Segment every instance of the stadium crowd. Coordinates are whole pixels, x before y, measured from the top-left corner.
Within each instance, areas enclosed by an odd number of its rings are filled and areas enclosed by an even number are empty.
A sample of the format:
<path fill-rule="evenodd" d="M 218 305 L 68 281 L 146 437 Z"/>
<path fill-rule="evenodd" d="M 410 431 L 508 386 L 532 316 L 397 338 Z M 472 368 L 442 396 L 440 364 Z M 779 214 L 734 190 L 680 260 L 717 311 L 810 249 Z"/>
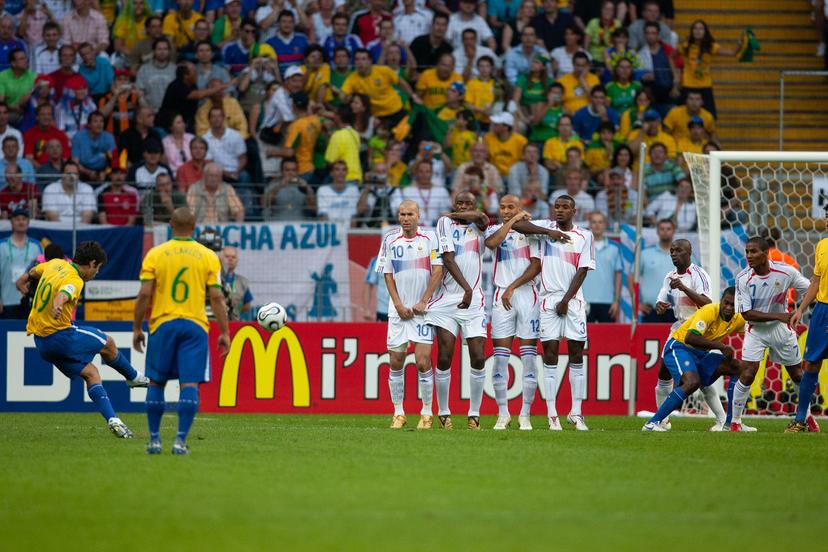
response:
<path fill-rule="evenodd" d="M 0 209 L 4 218 L 22 207 L 39 219 L 122 225 L 167 221 L 175 208 L 189 203 L 200 222 L 317 218 L 377 226 L 393 220 L 397 204 L 408 198 L 419 203 L 427 225 L 450 207 L 452 195 L 461 190 L 473 192 L 483 210 L 495 219 L 499 195 L 514 193 L 534 216 L 547 217 L 550 201 L 564 192 L 576 198 L 581 225 L 592 210 L 604 213 L 611 226 L 632 216 L 637 192 L 645 194 L 648 222 L 671 218 L 682 231 L 695 227 L 692 192 L 681 154 L 718 148 L 710 58 L 735 53 L 715 41 L 703 20 L 682 31 L 673 28 L 672 0 L 427 0 L 177 0 L 0 0 Z M 636 159 L 641 142 L 650 146 L 645 160 Z M 638 163 L 644 162 L 643 183 L 637 178 Z"/>

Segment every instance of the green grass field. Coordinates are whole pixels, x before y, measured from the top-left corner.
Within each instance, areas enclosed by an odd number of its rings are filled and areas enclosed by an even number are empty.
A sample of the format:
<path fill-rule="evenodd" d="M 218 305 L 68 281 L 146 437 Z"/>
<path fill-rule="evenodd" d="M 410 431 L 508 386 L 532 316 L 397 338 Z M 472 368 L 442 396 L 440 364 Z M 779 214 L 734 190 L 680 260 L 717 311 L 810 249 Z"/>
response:
<path fill-rule="evenodd" d="M 652 550 L 787 549 L 826 549 L 827 435 L 782 435 L 785 420 L 762 421 L 756 434 L 706 434 L 707 420 L 674 420 L 674 430 L 666 434 L 641 434 L 641 419 L 588 417 L 592 432 L 549 433 L 537 417 L 534 432 L 389 431 L 387 417 L 349 416 L 200 415 L 189 440 L 194 454 L 184 458 L 169 455 L 170 436 L 160 458 L 145 455 L 146 430 L 143 415 L 128 415 L 123 418 L 136 432 L 136 439 L 125 441 L 112 438 L 97 414 L 1 414 L 0 419 L 0 532 L 5 550 L 305 550 L 560 550 L 575 549 Z M 165 416 L 164 436 L 174 433 L 175 416 Z M 484 417 L 484 428 L 495 420 Z"/>

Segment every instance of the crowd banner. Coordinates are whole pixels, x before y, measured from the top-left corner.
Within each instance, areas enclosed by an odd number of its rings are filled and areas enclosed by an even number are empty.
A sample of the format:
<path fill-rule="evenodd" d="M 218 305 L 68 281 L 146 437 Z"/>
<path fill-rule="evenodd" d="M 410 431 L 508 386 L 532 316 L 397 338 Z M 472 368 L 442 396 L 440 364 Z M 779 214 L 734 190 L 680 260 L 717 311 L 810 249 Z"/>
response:
<path fill-rule="evenodd" d="M 208 228 L 213 229 L 222 237 L 224 245 L 237 247 L 239 260 L 236 272 L 250 280 L 254 311 L 260 306 L 274 301 L 285 306 L 290 321 L 351 321 L 351 301 L 347 229 L 344 225 L 327 222 L 274 222 L 269 223 L 233 223 L 197 226 L 196 235 Z M 158 225 L 153 228 L 154 242 L 157 246 L 171 237 L 171 230 L 168 225 Z"/>

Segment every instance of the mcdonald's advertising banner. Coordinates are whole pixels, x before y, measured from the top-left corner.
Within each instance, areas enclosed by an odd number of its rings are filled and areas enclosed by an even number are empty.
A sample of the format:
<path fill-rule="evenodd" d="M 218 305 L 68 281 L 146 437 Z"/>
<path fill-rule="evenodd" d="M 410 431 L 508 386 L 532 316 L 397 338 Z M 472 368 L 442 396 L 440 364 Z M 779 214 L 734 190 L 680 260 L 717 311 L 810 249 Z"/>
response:
<path fill-rule="evenodd" d="M 212 381 L 201 386 L 201 412 L 236 413 L 347 413 L 388 414 L 391 409 L 387 380 L 389 368 L 385 345 L 386 325 L 378 323 L 294 323 L 274 333 L 263 332 L 256 324 L 231 323 L 231 348 L 223 359 L 216 350 L 217 329 L 214 325 L 210 334 L 212 369 Z M 80 379 L 71 381 L 39 357 L 32 336 L 26 336 L 23 321 L 0 321 L 0 358 L 7 359 L 0 373 L 0 411 L 95 411 Z M 631 358 L 630 328 L 626 325 L 590 325 L 590 341 L 586 354 L 587 378 L 584 409 L 586 414 L 627 414 Z M 670 328 L 666 325 L 640 325 L 636 341 L 638 409 L 653 409 L 659 353 Z M 117 412 L 143 412 L 146 389 L 128 389 L 122 377 L 96 357 L 93 362 L 97 365 Z M 452 368 L 451 407 L 458 414 L 468 409 L 469 383 L 468 352 L 458 346 Z M 122 322 L 90 322 L 111 336 L 138 371 L 145 370 L 145 357 L 131 349 L 131 324 Z M 559 412 L 567 412 L 571 403 L 565 346 L 560 358 L 556 383 Z M 508 393 L 513 411 L 520 407 L 522 365 L 516 350 L 510 359 L 511 374 Z M 406 362 L 406 409 L 419 412 L 416 372 L 411 353 Z M 488 343 L 486 396 L 482 414 L 496 414 L 491 381 L 491 347 Z M 543 384 L 533 407 L 536 414 L 545 413 Z M 167 400 L 174 403 L 179 395 L 176 381 L 167 385 Z M 541 360 L 538 356 L 538 375 L 542 377 Z"/>

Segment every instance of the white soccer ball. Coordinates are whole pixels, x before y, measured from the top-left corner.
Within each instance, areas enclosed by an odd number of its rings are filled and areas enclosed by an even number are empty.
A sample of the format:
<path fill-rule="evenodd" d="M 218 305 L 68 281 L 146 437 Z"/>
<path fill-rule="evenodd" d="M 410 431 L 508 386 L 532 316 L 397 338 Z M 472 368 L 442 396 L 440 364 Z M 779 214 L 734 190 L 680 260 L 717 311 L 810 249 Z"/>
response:
<path fill-rule="evenodd" d="M 275 331 L 283 327 L 286 322 L 286 311 L 280 304 L 273 302 L 265 305 L 260 308 L 257 314 L 257 321 L 261 327 L 269 331 Z"/>

